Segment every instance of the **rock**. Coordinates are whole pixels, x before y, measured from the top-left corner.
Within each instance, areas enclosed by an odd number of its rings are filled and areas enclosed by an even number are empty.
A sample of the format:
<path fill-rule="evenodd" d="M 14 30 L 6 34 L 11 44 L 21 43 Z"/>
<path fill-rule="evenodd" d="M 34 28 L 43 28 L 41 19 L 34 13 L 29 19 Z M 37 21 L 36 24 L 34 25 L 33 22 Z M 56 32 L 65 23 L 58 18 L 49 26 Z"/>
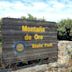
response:
<path fill-rule="evenodd" d="M 58 52 L 58 57 L 60 57 L 58 58 L 58 61 L 60 64 L 63 64 L 63 63 L 68 63 L 69 60 L 70 58 L 69 52 L 71 52 L 72 53 L 71 50 L 72 48 L 71 47 L 72 47 L 72 42 L 69 41 L 59 41 L 59 43 L 58 43 L 58 49 L 59 49 L 59 52 Z M 68 52 L 68 51 L 70 51 Z"/>

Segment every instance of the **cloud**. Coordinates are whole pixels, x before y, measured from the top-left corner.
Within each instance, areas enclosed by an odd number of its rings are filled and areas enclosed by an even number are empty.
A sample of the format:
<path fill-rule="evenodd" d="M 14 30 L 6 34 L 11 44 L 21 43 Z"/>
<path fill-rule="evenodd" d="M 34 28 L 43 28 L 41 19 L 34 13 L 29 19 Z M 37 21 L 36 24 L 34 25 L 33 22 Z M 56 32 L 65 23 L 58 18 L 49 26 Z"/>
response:
<path fill-rule="evenodd" d="M 53 8 L 58 9 L 63 9 L 65 6 L 63 3 L 55 2 L 53 4 Z"/>
<path fill-rule="evenodd" d="M 61 0 L 34 0 L 36 1 L 32 0 L 16 0 L 18 1 L 14 0 L 16 1 L 10 0 L 3 0 L 1 1 L 0 2 L 0 17 L 8 17 L 6 16 L 11 17 L 16 17 L 27 16 L 28 13 L 32 14 L 32 15 L 37 17 L 38 18 L 42 18 L 44 16 L 45 19 L 48 20 L 52 21 L 56 21 L 60 20 L 64 18 L 72 18 L 71 14 L 72 16 L 72 1 L 64 0 L 65 1 Z"/>
<path fill-rule="evenodd" d="M 5 2 L 1 1 L 0 4 L 0 9 L 2 9 L 9 8 L 11 5 L 11 3 L 7 2 Z"/>
<path fill-rule="evenodd" d="M 34 3 L 33 4 L 33 8 L 40 10 L 42 9 L 42 10 L 46 8 L 47 8 L 48 5 L 46 3 L 42 2 L 36 2 Z"/>

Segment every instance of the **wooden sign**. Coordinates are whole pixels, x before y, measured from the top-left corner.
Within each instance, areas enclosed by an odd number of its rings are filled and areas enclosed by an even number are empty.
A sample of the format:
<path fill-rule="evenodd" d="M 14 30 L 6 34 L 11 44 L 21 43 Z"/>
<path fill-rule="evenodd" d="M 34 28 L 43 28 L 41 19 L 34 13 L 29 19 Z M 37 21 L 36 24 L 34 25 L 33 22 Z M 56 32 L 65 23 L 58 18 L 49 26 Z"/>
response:
<path fill-rule="evenodd" d="M 26 54 L 28 50 L 30 53 L 30 51 L 34 52 L 35 51 L 42 50 L 40 49 L 45 50 L 48 52 L 50 52 L 54 50 L 55 51 L 57 51 L 57 27 L 55 22 L 42 21 L 36 20 L 38 21 L 34 20 L 25 20 L 21 19 L 7 18 L 3 18 L 2 23 L 3 23 L 2 26 L 2 34 L 3 42 L 2 40 L 3 44 L 3 51 L 5 52 L 4 56 L 6 56 L 5 54 L 9 55 L 13 56 L 11 55 L 15 56 L 16 53 L 18 55 L 19 54 L 23 55 L 21 54 Z M 8 54 L 9 53 L 11 54 Z"/>

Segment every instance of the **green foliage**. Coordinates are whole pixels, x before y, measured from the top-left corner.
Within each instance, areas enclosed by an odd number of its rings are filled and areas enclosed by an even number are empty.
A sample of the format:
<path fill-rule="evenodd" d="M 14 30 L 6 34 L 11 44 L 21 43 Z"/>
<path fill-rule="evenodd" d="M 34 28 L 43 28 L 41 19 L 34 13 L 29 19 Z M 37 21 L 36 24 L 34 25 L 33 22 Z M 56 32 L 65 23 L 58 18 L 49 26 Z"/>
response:
<path fill-rule="evenodd" d="M 22 16 L 21 18 L 25 20 L 26 19 L 32 20 L 36 20 L 36 17 L 35 17 L 30 14 L 28 14 L 28 17 Z"/>
<path fill-rule="evenodd" d="M 28 14 L 28 19 L 31 20 L 36 20 L 36 17 L 35 17 L 30 14 Z"/>
<path fill-rule="evenodd" d="M 25 20 L 26 18 L 27 17 L 23 16 L 20 18 Z"/>
<path fill-rule="evenodd" d="M 25 19 L 32 20 L 36 20 L 45 21 L 44 17 L 39 19 L 30 14 L 28 14 L 28 17 L 22 16 L 21 18 L 25 20 Z"/>
<path fill-rule="evenodd" d="M 65 31 L 65 28 L 72 28 L 72 19 L 63 19 L 65 20 L 61 20 L 58 24 L 58 30 Z"/>
<path fill-rule="evenodd" d="M 63 19 L 65 20 L 61 20 L 58 24 L 58 30 L 62 36 L 63 35 L 64 35 L 65 32 L 66 34 L 66 28 L 70 28 L 72 33 L 72 19 Z"/>

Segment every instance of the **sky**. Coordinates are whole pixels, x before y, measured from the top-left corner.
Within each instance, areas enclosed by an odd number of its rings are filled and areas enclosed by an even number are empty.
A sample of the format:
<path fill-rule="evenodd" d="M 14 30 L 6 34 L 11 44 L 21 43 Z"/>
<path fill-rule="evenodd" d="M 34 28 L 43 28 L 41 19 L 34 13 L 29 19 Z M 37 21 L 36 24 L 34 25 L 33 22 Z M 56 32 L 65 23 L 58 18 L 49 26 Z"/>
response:
<path fill-rule="evenodd" d="M 19 18 L 23 16 L 29 17 L 28 16 L 28 14 L 30 14 L 40 19 L 41 18 L 43 18 L 47 20 L 48 21 L 60 21 L 60 20 L 69 18 L 72 19 L 72 0 L 0 0 L 0 18 L 6 17 Z"/>

